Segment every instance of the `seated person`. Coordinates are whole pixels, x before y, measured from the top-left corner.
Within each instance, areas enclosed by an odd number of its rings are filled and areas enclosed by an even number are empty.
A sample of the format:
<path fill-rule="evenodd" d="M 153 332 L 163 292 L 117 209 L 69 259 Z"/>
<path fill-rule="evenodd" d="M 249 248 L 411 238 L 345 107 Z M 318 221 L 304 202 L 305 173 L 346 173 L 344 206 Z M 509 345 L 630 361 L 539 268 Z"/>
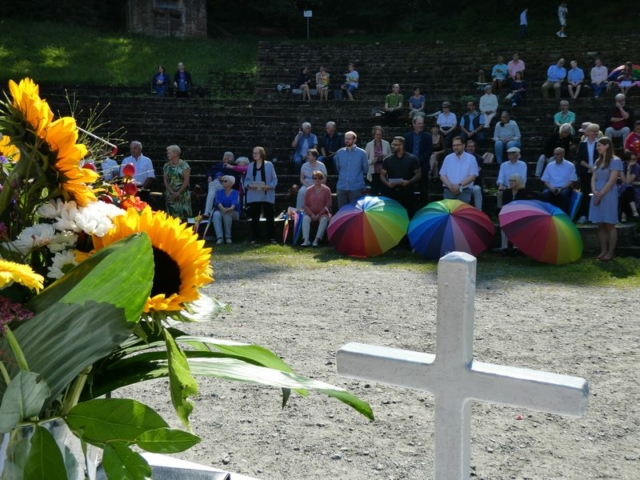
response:
<path fill-rule="evenodd" d="M 446 157 L 440 170 L 440 178 L 443 184 L 445 199 L 456 199 L 469 204 L 471 200 L 474 182 L 478 174 L 478 165 L 474 156 L 464 151 L 464 144 L 460 137 L 454 137 L 452 141 L 453 152 Z"/>
<path fill-rule="evenodd" d="M 572 135 L 576 134 L 575 133 L 575 125 L 576 117 L 575 113 L 569 110 L 569 102 L 566 100 L 561 100 L 559 106 L 560 110 L 555 114 L 553 118 L 556 129 L 559 129 L 561 125 L 566 124 L 570 124 L 572 128 Z"/>
<path fill-rule="evenodd" d="M 451 112 L 451 106 L 450 102 L 445 101 L 442 105 L 443 112 L 438 115 L 436 122 L 439 128 L 439 130 L 445 141 L 445 147 L 450 147 L 452 138 L 456 133 L 458 129 L 457 118 L 455 114 Z"/>
<path fill-rule="evenodd" d="M 432 149 L 432 153 L 429 160 L 429 164 L 430 168 L 429 172 L 433 180 L 435 181 L 439 178 L 438 169 L 439 165 L 444 158 L 446 150 L 444 143 L 444 138 L 440 135 L 440 130 L 437 124 L 434 124 L 431 128 Z"/>
<path fill-rule="evenodd" d="M 624 151 L 633 153 L 637 156 L 640 156 L 640 121 L 636 121 L 634 125 L 634 130 L 627 138 L 624 145 Z"/>
<path fill-rule="evenodd" d="M 492 93 L 492 86 L 488 84 L 485 88 L 485 93 L 480 99 L 479 108 L 480 112 L 484 115 L 484 121 L 485 119 L 484 127 L 489 128 L 492 120 L 496 114 L 499 106 L 498 99 L 496 95 Z"/>
<path fill-rule="evenodd" d="M 120 168 L 116 160 L 109 158 L 111 157 L 106 157 L 100 164 L 100 166 L 103 178 L 106 181 L 110 181 L 115 180 L 119 177 Z"/>
<path fill-rule="evenodd" d="M 502 190 L 502 206 L 510 203 L 515 200 L 524 200 L 528 198 L 526 190 L 526 179 L 516 173 L 515 173 L 508 176 L 508 186 Z M 506 254 L 510 247 L 506 234 L 501 229 L 501 247 Z M 502 164 L 506 166 L 506 163 Z"/>
<path fill-rule="evenodd" d="M 294 148 L 293 160 L 296 173 L 299 172 L 303 163 L 306 158 L 308 150 L 312 148 L 317 149 L 318 147 L 318 140 L 315 134 L 311 133 L 312 128 L 310 122 L 304 122 L 300 128 L 292 143 L 292 148 Z"/>
<path fill-rule="evenodd" d="M 481 92 L 484 92 L 484 90 L 487 85 L 491 85 L 492 82 L 488 80 L 483 69 L 479 69 L 478 73 L 475 81 L 470 84 L 471 89 L 475 91 L 478 90 Z"/>
<path fill-rule="evenodd" d="M 152 90 L 157 97 L 163 97 L 167 95 L 169 86 L 171 81 L 169 75 L 165 73 L 165 69 L 162 65 L 158 66 L 158 70 L 152 79 Z"/>
<path fill-rule="evenodd" d="M 515 147 L 521 148 L 520 140 L 521 136 L 519 128 L 516 122 L 510 119 L 510 114 L 506 111 L 502 111 L 500 122 L 495 125 L 493 138 L 495 143 L 495 150 L 496 160 L 498 164 L 502 164 L 504 152 L 510 148 Z"/>
<path fill-rule="evenodd" d="M 496 91 L 499 91 L 505 84 L 507 79 L 508 71 L 508 66 L 504 62 L 503 56 L 499 56 L 497 60 L 499 62 L 493 66 L 492 73 L 493 84 Z"/>
<path fill-rule="evenodd" d="M 512 103 L 512 107 L 523 106 L 525 102 L 526 98 L 526 83 L 523 79 L 523 74 L 521 70 L 515 73 L 515 77 L 510 79 L 510 93 L 507 97 Z"/>
<path fill-rule="evenodd" d="M 482 114 L 477 110 L 475 101 L 470 99 L 467 103 L 467 107 L 468 111 L 461 118 L 460 122 L 461 136 L 465 142 L 470 139 L 474 140 L 478 143 L 482 143 L 484 140 L 484 133 L 483 131 L 485 122 Z"/>
<path fill-rule="evenodd" d="M 397 118 L 399 117 L 402 109 L 403 99 L 403 95 L 399 93 L 400 89 L 399 83 L 392 85 L 392 92 L 385 97 L 385 102 L 383 110 L 377 112 L 375 116 L 381 116 Z"/>
<path fill-rule="evenodd" d="M 622 94 L 627 95 L 629 90 L 635 85 L 633 71 L 633 64 L 630 62 L 626 62 L 620 74 L 616 80 L 618 86 Z"/>
<path fill-rule="evenodd" d="M 341 86 L 341 90 L 346 93 L 350 101 L 354 101 L 353 94 L 359 85 L 359 75 L 355 68 L 354 63 L 349 63 L 348 67 L 349 71 L 345 76 L 346 78 L 345 83 Z"/>
<path fill-rule="evenodd" d="M 623 182 L 618 191 L 619 197 L 619 208 L 621 221 L 625 221 L 632 218 L 636 221 L 640 220 L 640 215 L 638 212 L 638 206 L 640 206 L 640 166 L 637 161 L 637 155 L 632 152 L 625 152 L 626 167 L 624 172 L 621 176 Z"/>
<path fill-rule="evenodd" d="M 608 84 L 607 82 L 609 74 L 607 67 L 603 66 L 601 59 L 597 58 L 595 61 L 595 66 L 591 70 L 590 77 L 591 75 L 591 85 L 594 93 L 594 97 L 597 98 L 606 90 Z"/>
<path fill-rule="evenodd" d="M 544 100 L 549 98 L 548 91 L 553 88 L 557 99 L 561 98 L 561 87 L 566 77 L 566 69 L 564 68 L 565 60 L 561 57 L 556 64 L 550 66 L 547 71 L 547 79 L 541 87 Z"/>
<path fill-rule="evenodd" d="M 541 199 L 558 207 L 564 211 L 567 215 L 570 215 L 571 199 L 573 188 L 573 183 L 577 181 L 575 165 L 564 158 L 565 150 L 559 147 L 554 150 L 554 161 L 548 164 L 541 178 L 546 187 L 541 194 Z"/>
<path fill-rule="evenodd" d="M 314 185 L 313 174 L 317 171 L 321 171 L 324 179 L 322 183 L 326 183 L 327 170 L 324 164 L 318 160 L 319 152 L 315 149 L 310 149 L 307 153 L 307 161 L 302 165 L 300 175 L 300 185 L 297 196 L 296 209 L 298 210 L 302 209 L 305 195 L 306 189 Z"/>
<path fill-rule="evenodd" d="M 206 173 L 208 190 L 205 204 L 204 218 L 208 218 L 213 210 L 214 208 L 214 201 L 217 191 L 223 188 L 220 178 L 225 174 L 229 173 L 228 168 L 234 167 L 234 160 L 235 158 L 233 152 L 228 151 L 223 154 L 222 162 L 216 163 L 209 168 Z"/>
<path fill-rule="evenodd" d="M 326 70 L 324 66 L 320 66 L 320 70 L 316 75 L 316 89 L 319 95 L 319 100 L 328 100 L 328 95 L 330 84 L 330 74 Z"/>
<path fill-rule="evenodd" d="M 213 220 L 214 228 L 217 240 L 215 244 L 219 245 L 223 243 L 223 235 L 227 245 L 232 243 L 231 233 L 232 229 L 232 222 L 239 219 L 240 211 L 240 200 L 238 191 L 232 188 L 236 181 L 235 177 L 231 175 L 223 175 L 220 179 L 223 188 L 216 193 L 214 202 L 215 206 L 213 214 Z"/>
<path fill-rule="evenodd" d="M 571 98 L 575 99 L 579 97 L 583 80 L 584 82 L 584 71 L 578 67 L 577 61 L 574 60 L 569 63 L 571 67 L 568 73 L 568 91 Z"/>
<path fill-rule="evenodd" d="M 510 188 L 509 180 L 513 174 L 521 178 L 522 188 L 526 187 L 527 171 L 527 164 L 520 159 L 520 149 L 517 147 L 511 147 L 507 152 L 509 160 L 501 164 L 498 176 L 496 182 L 498 188 L 497 201 L 497 207 L 501 208 L 504 203 L 504 191 Z"/>
<path fill-rule="evenodd" d="M 302 100 L 311 100 L 310 91 L 310 87 L 311 79 L 308 73 L 308 68 L 305 66 L 300 69 L 300 72 L 296 82 L 295 81 L 293 92 L 295 94 L 302 93 Z"/>
<path fill-rule="evenodd" d="M 426 99 L 421 93 L 421 90 L 419 86 L 415 86 L 413 90 L 413 95 L 408 99 L 410 108 L 409 117 L 411 120 L 417 116 L 426 116 L 424 111 Z"/>
<path fill-rule="evenodd" d="M 313 186 L 306 189 L 303 205 L 302 209 L 304 213 L 302 229 L 303 231 L 303 247 L 313 246 L 317 248 L 322 239 L 330 219 L 331 215 L 332 198 L 331 191 L 324 183 L 326 182 L 326 175 L 321 171 L 317 170 L 312 173 Z M 311 224 L 313 222 L 318 222 L 318 227 L 315 239 L 311 244 L 309 240 Z"/>
<path fill-rule="evenodd" d="M 625 144 L 632 128 L 635 126 L 634 113 L 630 106 L 626 106 L 626 96 L 620 93 L 615 96 L 615 106 L 606 120 L 607 127 L 605 130 L 605 136 L 613 140 L 614 137 L 622 137 L 622 143 Z"/>
<path fill-rule="evenodd" d="M 178 62 L 178 69 L 174 76 L 174 90 L 176 97 L 189 97 L 191 91 L 192 81 L 190 73 L 186 71 L 182 62 Z"/>
<path fill-rule="evenodd" d="M 548 139 L 545 145 L 543 154 L 538 158 L 535 175 L 536 177 L 540 177 L 542 174 L 546 165 L 554 158 L 554 152 L 556 148 L 560 147 L 566 152 L 570 152 L 573 144 L 572 127 L 570 124 L 562 124 L 560 127 L 558 132 L 554 132 Z"/>

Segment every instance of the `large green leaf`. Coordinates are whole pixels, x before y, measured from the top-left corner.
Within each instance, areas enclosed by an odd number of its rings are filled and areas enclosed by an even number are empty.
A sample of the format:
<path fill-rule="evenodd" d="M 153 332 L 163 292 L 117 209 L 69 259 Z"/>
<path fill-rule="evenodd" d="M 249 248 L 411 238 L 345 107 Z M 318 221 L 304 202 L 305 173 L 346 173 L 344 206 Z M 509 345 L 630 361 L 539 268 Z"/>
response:
<path fill-rule="evenodd" d="M 178 416 L 185 426 L 189 428 L 189 422 L 188 417 L 193 409 L 193 405 L 189 397 L 197 394 L 197 383 L 191 374 L 185 354 L 177 345 L 169 332 L 165 330 L 163 333 L 166 341 L 166 351 L 169 371 L 170 391 L 172 402 L 175 410 Z"/>
<path fill-rule="evenodd" d="M 66 418 L 67 423 L 74 433 L 83 440 L 94 445 L 101 446 L 112 440 L 122 441 L 131 443 L 143 433 L 150 430 L 167 427 L 169 426 L 155 410 L 139 402 L 129 399 L 96 399 L 80 403 L 70 410 Z"/>
<path fill-rule="evenodd" d="M 14 334 L 27 360 L 30 370 L 41 374 L 51 389 L 50 399 L 57 397 L 78 374 L 98 360 L 107 356 L 129 336 L 139 318 L 150 291 L 153 274 L 153 256 L 149 238 L 145 235 L 134 235 L 113 244 L 98 252 L 35 298 L 30 306 L 37 313 L 34 317 L 15 328 Z M 9 351 L 5 338 L 0 343 L 0 350 Z M 18 369 L 14 366 L 8 368 L 10 375 L 16 376 Z M 0 380 L 0 394 L 4 394 L 6 385 Z"/>
<path fill-rule="evenodd" d="M 38 313 L 58 303 L 71 303 L 82 304 L 91 300 L 101 303 L 110 303 L 124 310 L 126 319 L 130 322 L 137 322 L 151 290 L 153 278 L 154 265 L 150 239 L 145 233 L 132 235 L 101 249 L 35 297 L 29 305 L 34 312 Z"/>
<path fill-rule="evenodd" d="M 200 438 L 190 433 L 177 429 L 165 428 L 161 428 L 145 432 L 138 437 L 135 442 L 139 447 L 146 451 L 154 453 L 167 454 L 182 452 L 190 448 L 200 442 Z"/>
<path fill-rule="evenodd" d="M 25 419 L 38 415 L 47 398 L 50 394 L 50 390 L 47 384 L 38 373 L 31 372 L 19 371 L 17 375 L 13 378 L 3 397 L 0 407 L 0 432 L 5 433 L 10 431 L 19 423 Z"/>
<path fill-rule="evenodd" d="M 129 480 L 144 480 L 151 479 L 152 475 L 152 469 L 143 457 L 129 448 L 126 443 L 112 442 L 104 447 L 102 464 L 108 479 Z"/>
<path fill-rule="evenodd" d="M 62 454 L 58 445 L 52 435 L 44 428 L 39 426 L 35 426 L 35 431 L 31 440 L 31 447 L 24 468 L 23 480 L 67 480 L 67 474 Z"/>

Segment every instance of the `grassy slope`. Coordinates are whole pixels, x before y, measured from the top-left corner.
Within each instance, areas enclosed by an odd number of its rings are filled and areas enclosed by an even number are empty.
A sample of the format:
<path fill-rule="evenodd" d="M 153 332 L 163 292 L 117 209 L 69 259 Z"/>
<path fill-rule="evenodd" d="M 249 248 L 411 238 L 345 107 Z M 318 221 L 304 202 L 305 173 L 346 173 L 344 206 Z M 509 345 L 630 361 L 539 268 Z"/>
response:
<path fill-rule="evenodd" d="M 39 82 L 54 82 L 78 84 L 123 85 L 140 85 L 149 83 L 159 63 L 164 65 L 170 75 L 174 74 L 178 62 L 182 60 L 195 79 L 206 79 L 210 70 L 221 71 L 254 72 L 257 60 L 257 42 L 253 40 L 246 41 L 158 39 L 148 37 L 122 34 L 110 34 L 83 27 L 43 22 L 39 23 L 2 19 L 0 26 L 0 78 L 4 79 L 31 76 Z"/>

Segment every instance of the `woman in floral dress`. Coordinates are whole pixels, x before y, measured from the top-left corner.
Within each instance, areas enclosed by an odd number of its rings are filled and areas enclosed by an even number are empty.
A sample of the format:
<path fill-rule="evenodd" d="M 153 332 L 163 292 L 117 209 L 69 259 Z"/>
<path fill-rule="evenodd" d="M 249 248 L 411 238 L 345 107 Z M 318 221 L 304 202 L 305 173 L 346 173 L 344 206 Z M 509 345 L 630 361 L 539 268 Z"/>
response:
<path fill-rule="evenodd" d="M 177 145 L 172 145 L 167 148 L 167 155 L 168 161 L 164 166 L 163 170 L 164 184 L 166 189 L 165 193 L 166 203 L 166 210 L 169 215 L 185 220 L 192 216 L 191 197 L 189 189 L 190 168 L 187 162 L 183 161 L 180 157 L 181 151 Z"/>

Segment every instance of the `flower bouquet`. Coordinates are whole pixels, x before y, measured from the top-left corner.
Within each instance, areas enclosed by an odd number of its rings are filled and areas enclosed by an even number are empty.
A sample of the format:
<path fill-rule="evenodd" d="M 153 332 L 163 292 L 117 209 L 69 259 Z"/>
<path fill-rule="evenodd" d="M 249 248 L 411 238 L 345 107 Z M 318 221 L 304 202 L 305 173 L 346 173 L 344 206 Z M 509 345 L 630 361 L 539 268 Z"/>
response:
<path fill-rule="evenodd" d="M 173 453 L 186 450 L 200 440 L 189 432 L 190 398 L 198 392 L 195 376 L 201 375 L 281 387 L 285 405 L 292 390 L 304 396 L 311 388 L 336 398 L 372 419 L 370 406 L 343 389 L 297 375 L 279 357 L 262 347 L 188 335 L 179 329 L 182 323 L 210 320 L 225 306 L 201 294 L 200 288 L 214 280 L 210 262 L 211 251 L 189 226 L 161 212 L 154 212 L 137 197 L 132 171 L 125 169 L 121 186 L 106 183 L 95 169 L 81 166 L 89 153 L 99 168 L 100 144 L 91 133 L 77 127 L 74 117 L 55 118 L 46 101 L 40 98 L 38 86 L 27 78 L 18 83 L 9 82 L 10 96 L 0 103 L 0 344 L 0 431 L 5 437 L 0 449 L 0 478 L 94 478 L 96 460 L 91 451 L 101 452 L 103 469 L 109 478 L 149 479 L 152 469 L 138 452 Z M 170 399 L 186 430 L 173 429 L 152 409 L 132 399 L 112 398 L 109 393 L 121 387 L 160 377 L 168 378 Z M 79 459 L 73 456 L 64 436 L 78 440 Z"/>

